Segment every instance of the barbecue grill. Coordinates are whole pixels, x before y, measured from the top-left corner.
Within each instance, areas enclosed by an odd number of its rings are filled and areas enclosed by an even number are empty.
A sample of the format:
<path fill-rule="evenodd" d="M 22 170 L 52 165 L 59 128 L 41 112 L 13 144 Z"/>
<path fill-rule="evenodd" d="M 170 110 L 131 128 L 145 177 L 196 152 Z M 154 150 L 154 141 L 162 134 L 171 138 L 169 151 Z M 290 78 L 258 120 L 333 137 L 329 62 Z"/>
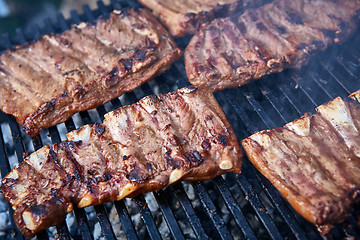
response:
<path fill-rule="evenodd" d="M 241 175 L 227 174 L 205 182 L 179 183 L 156 193 L 149 193 L 133 198 L 73 211 L 61 225 L 38 234 L 37 239 L 113 239 L 117 238 L 140 239 L 281 239 L 323 239 L 315 227 L 297 214 L 274 187 L 254 168 L 245 156 Z M 338 96 L 345 97 L 350 93 L 360 88 L 360 34 L 359 29 L 347 42 L 339 46 L 333 46 L 325 52 L 320 52 L 310 60 L 309 64 L 303 68 L 270 75 L 241 87 L 216 92 L 215 96 L 221 105 L 239 140 L 259 130 L 279 127 L 299 117 L 306 112 L 314 112 L 315 107 Z M 32 152 L 47 144 L 58 143 L 66 138 L 66 133 L 82 125 L 102 121 L 105 113 L 121 106 L 133 103 L 146 95 L 164 93 L 189 85 L 182 58 L 166 73 L 145 84 L 139 88 L 95 109 L 78 113 L 66 122 L 42 131 L 39 136 L 31 137 L 25 134 L 13 117 L 0 112 L 0 163 L 1 177 L 5 176 L 15 164 L 22 161 L 23 152 Z M 17 35 L 11 40 L 7 34 L 0 37 L 0 52 L 14 45 L 37 39 L 43 34 L 61 32 L 69 28 L 71 24 L 94 20 L 100 15 L 107 15 L 114 9 L 120 9 L 131 6 L 136 8 L 141 5 L 134 1 L 113 1 L 109 7 L 99 1 L 97 10 L 90 10 L 88 6 L 83 6 L 84 13 L 80 15 L 76 11 L 71 11 L 71 19 L 66 20 L 59 13 L 56 23 L 47 21 L 42 29 L 36 27 L 30 32 L 17 31 Z M 350 237 L 360 239 L 359 212 L 358 206 L 345 223 L 337 226 L 333 229 L 330 236 L 335 239 Z M 16 228 L 12 217 L 13 211 L 8 204 L 11 227 L 6 236 L 0 236 L 0 239 L 25 239 Z M 190 37 L 175 39 L 179 47 L 185 49 Z M 101 234 L 95 233 L 100 226 Z"/>

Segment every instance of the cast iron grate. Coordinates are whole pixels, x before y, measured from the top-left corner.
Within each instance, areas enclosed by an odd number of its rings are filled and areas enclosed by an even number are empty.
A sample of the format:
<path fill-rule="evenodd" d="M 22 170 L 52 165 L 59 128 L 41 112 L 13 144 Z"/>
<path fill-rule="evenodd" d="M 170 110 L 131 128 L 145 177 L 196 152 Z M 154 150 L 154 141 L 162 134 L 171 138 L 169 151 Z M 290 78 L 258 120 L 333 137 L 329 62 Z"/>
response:
<path fill-rule="evenodd" d="M 245 158 L 242 175 L 229 174 L 217 177 L 213 181 L 177 184 L 159 192 L 146 194 L 130 200 L 125 200 L 84 209 L 75 209 L 72 215 L 75 222 L 75 231 L 69 217 L 61 225 L 38 234 L 37 239 L 114 239 L 118 238 L 139 239 L 293 239 L 322 239 L 313 225 L 301 218 L 289 205 L 278 192 Z M 299 70 L 290 70 L 268 76 L 258 81 L 250 83 L 242 87 L 216 92 L 215 96 L 224 110 L 239 139 L 245 138 L 257 130 L 278 127 L 301 116 L 305 112 L 313 112 L 315 107 L 338 96 L 344 97 L 360 88 L 360 46 L 356 43 L 360 41 L 359 30 L 348 42 L 339 46 L 335 46 L 313 58 L 308 65 Z M 105 113 L 121 106 L 133 103 L 144 96 L 151 94 L 165 93 L 188 85 L 182 58 L 167 72 L 137 89 L 93 110 L 78 113 L 65 123 L 45 130 L 38 137 L 28 137 L 12 117 L 0 112 L 0 168 L 2 177 L 6 175 L 15 164 L 22 161 L 22 152 L 31 152 L 40 148 L 45 144 L 57 143 L 65 139 L 65 133 L 82 125 L 102 121 Z M 13 45 L 36 39 L 44 34 L 64 31 L 72 24 L 96 19 L 100 14 L 105 15 L 114 9 L 121 9 L 125 7 L 140 7 L 139 3 L 132 1 L 119 1 L 113 0 L 108 7 L 99 1 L 97 10 L 90 10 L 88 6 L 83 6 L 84 13 L 80 15 L 76 11 L 71 11 L 71 19 L 65 20 L 61 13 L 57 17 L 57 22 L 46 21 L 43 28 L 34 27 L 32 32 L 17 31 L 17 35 L 11 40 L 7 34 L 0 37 L 0 51 L 7 49 Z M 360 238 L 357 209 L 353 216 L 344 224 L 335 228 L 332 232 L 333 239 L 348 237 Z M 12 218 L 13 212 L 9 205 L 11 228 L 8 235 L 0 237 L 6 239 L 25 239 L 16 228 Z M 176 39 L 179 46 L 184 49 L 189 38 Z M 110 218 L 114 210 L 121 229 L 115 228 L 114 220 Z M 96 223 L 101 229 L 100 237 L 94 233 Z M 136 221 L 135 216 L 140 216 L 141 221 Z"/>

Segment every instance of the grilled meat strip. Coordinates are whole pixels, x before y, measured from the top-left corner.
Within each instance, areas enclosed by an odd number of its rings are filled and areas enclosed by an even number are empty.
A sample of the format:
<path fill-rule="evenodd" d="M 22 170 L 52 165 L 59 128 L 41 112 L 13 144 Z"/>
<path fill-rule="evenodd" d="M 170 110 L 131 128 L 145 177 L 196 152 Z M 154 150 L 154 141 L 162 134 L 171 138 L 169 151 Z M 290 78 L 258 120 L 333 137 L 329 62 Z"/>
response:
<path fill-rule="evenodd" d="M 16 117 L 18 123 L 23 125 L 26 132 L 31 135 L 36 135 L 43 129 L 65 121 L 71 117 L 74 113 L 96 107 L 105 103 L 127 91 L 131 91 L 156 75 L 160 74 L 168 69 L 174 61 L 180 57 L 181 52 L 166 31 L 150 12 L 144 9 L 135 10 L 129 9 L 124 11 L 115 10 L 108 19 L 101 19 L 93 23 L 81 23 L 60 34 L 43 36 L 40 40 L 22 45 L 4 52 L 0 57 L 0 106 L 3 112 L 10 114 Z"/>
<path fill-rule="evenodd" d="M 244 85 L 251 80 L 260 78 L 267 74 L 281 71 L 286 68 L 299 68 L 308 62 L 309 56 L 316 50 L 324 50 L 331 44 L 341 42 L 353 32 L 356 27 L 355 17 L 360 9 L 360 0 L 296 0 L 290 1 L 278 0 L 256 9 L 250 9 L 240 15 L 236 15 L 221 19 L 216 19 L 201 29 L 191 40 L 185 51 L 185 65 L 188 78 L 193 85 L 200 86 L 208 86 L 215 90 Z"/>
<path fill-rule="evenodd" d="M 235 0 L 195 0 L 191 1 L 185 0 L 139 0 L 143 5 L 151 9 L 153 12 L 168 29 L 173 36 L 180 37 L 189 34 L 194 34 L 202 24 L 210 23 L 214 18 L 225 17 L 235 12 L 239 12 L 246 8 L 260 6 L 265 0 L 247 0 L 243 1 Z"/>
<path fill-rule="evenodd" d="M 279 128 L 257 132 L 249 137 L 242 140 L 242 145 L 249 159 L 255 166 L 281 193 L 300 215 L 317 226 L 322 235 L 329 232 L 333 224 L 341 222 L 352 213 L 352 207 L 360 202 L 360 121 L 360 103 L 352 99 L 343 99 L 339 97 L 318 107 L 316 114 L 306 114 L 302 117 Z"/>
<path fill-rule="evenodd" d="M 15 212 L 14 219 L 21 232 L 28 237 L 50 226 L 58 224 L 65 219 L 66 214 L 72 210 L 74 205 L 81 208 L 88 206 L 135 196 L 142 193 L 159 190 L 179 180 L 206 180 L 226 172 L 240 173 L 242 154 L 236 137 L 223 112 L 209 89 L 184 88 L 167 94 L 147 97 L 132 105 L 123 107 L 106 114 L 103 123 L 84 126 L 67 134 L 68 140 L 51 146 L 45 146 L 30 155 L 2 180 L 1 192 L 11 204 Z"/>

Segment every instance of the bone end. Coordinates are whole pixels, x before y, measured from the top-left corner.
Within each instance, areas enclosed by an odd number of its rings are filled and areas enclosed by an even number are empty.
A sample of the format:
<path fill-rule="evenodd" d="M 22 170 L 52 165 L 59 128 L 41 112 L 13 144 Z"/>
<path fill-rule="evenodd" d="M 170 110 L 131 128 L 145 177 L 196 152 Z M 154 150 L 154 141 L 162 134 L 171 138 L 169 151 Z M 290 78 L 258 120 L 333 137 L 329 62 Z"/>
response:
<path fill-rule="evenodd" d="M 127 196 L 133 192 L 137 189 L 137 186 L 130 183 L 127 183 L 120 192 L 119 197 L 118 195 L 117 200 L 120 200 Z"/>
<path fill-rule="evenodd" d="M 29 211 L 24 211 L 22 215 L 22 217 L 26 227 L 27 228 L 32 231 L 36 230 L 38 226 L 36 223 L 37 222 L 36 219 L 35 219 L 33 214 Z"/>
<path fill-rule="evenodd" d="M 233 166 L 232 161 L 230 160 L 223 160 L 219 165 L 220 169 L 224 170 L 228 170 L 232 168 Z"/>
<path fill-rule="evenodd" d="M 93 203 L 93 199 L 92 197 L 87 195 L 88 196 L 83 197 L 78 204 L 78 208 L 83 208 L 89 206 Z"/>
<path fill-rule="evenodd" d="M 171 184 L 179 180 L 183 175 L 183 171 L 179 169 L 176 169 L 172 171 L 169 178 L 169 184 Z"/>

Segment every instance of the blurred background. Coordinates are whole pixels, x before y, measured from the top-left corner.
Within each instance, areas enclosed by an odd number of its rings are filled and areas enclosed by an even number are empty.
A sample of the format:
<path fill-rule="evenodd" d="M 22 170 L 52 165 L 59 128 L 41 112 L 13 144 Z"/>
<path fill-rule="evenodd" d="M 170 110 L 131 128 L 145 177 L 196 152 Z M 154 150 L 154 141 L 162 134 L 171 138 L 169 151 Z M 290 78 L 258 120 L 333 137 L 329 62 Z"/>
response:
<path fill-rule="evenodd" d="M 74 9 L 81 13 L 83 5 L 88 4 L 91 9 L 96 9 L 96 0 L 0 0 L 0 34 L 8 33 L 10 36 L 14 36 L 16 28 L 20 28 L 26 31 L 29 28 L 35 24 L 41 27 L 45 19 L 52 19 L 56 17 L 56 13 L 61 12 L 67 19 L 69 16 L 70 10 Z M 111 1 L 109 0 L 102 1 L 107 4 Z"/>

